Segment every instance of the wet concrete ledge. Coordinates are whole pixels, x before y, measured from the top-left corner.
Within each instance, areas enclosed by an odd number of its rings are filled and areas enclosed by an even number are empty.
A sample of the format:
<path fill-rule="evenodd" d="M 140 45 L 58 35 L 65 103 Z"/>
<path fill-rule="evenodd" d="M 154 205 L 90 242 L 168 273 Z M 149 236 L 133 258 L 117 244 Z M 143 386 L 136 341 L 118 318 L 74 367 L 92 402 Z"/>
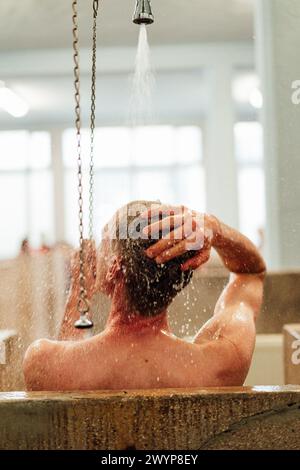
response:
<path fill-rule="evenodd" d="M 0 449 L 70 449 L 121 450 L 130 448 L 158 450 L 225 449 L 300 449 L 300 386 L 288 386 L 284 387 L 270 387 L 175 390 L 68 393 L 28 393 L 22 392 L 0 393 Z"/>

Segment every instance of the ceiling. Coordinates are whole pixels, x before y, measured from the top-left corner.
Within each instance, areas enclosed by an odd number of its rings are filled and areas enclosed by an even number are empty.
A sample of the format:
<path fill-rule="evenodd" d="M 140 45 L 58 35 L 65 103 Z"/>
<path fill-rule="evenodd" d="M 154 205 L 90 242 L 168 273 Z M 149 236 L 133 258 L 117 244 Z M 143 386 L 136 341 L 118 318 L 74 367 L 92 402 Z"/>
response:
<path fill-rule="evenodd" d="M 253 8 L 254 0 L 152 0 L 152 5 L 155 17 L 155 23 L 149 29 L 151 44 L 172 44 L 198 42 L 236 41 L 253 39 Z M 0 50 L 48 48 L 65 48 L 70 46 L 71 36 L 71 0 L 0 0 Z M 120 46 L 137 44 L 137 28 L 131 21 L 135 0 L 100 0 L 99 43 L 104 46 Z M 91 11 L 92 0 L 79 0 L 80 22 L 80 46 L 90 46 Z"/>

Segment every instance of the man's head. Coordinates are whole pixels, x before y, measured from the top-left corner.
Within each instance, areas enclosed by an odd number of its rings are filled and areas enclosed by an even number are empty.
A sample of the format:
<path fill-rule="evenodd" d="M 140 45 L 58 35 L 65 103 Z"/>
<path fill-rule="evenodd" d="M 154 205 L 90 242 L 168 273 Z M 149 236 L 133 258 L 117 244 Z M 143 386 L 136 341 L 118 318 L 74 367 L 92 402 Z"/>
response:
<path fill-rule="evenodd" d="M 187 253 L 164 264 L 158 264 L 145 254 L 145 250 L 155 243 L 164 234 L 160 233 L 154 239 L 144 235 L 142 231 L 144 227 L 148 225 L 148 220 L 140 218 L 141 214 L 159 203 L 151 201 L 135 201 L 119 209 L 111 220 L 104 228 L 102 241 L 99 252 L 98 273 L 100 289 L 111 296 L 117 283 L 124 282 L 126 300 L 131 310 L 143 316 L 154 316 L 163 312 L 170 304 L 175 297 L 190 281 L 192 277 L 192 271 L 182 272 L 181 265 L 194 254 Z"/>

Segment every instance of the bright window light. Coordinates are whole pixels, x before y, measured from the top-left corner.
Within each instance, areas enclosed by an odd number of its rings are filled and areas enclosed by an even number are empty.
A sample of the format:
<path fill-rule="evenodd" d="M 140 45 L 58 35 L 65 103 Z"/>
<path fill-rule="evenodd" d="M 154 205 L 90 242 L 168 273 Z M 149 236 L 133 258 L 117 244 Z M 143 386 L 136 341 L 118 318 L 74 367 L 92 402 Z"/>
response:
<path fill-rule="evenodd" d="M 252 73 L 246 73 L 248 74 L 243 74 L 236 77 L 233 82 L 233 95 L 235 100 L 239 103 L 243 104 L 248 103 L 256 109 L 261 109 L 263 105 L 263 98 L 262 94 L 260 90 L 260 85 L 258 76 Z"/>
<path fill-rule="evenodd" d="M 263 99 L 261 91 L 257 88 L 256 88 L 254 89 L 253 89 L 249 97 L 249 102 L 253 107 L 257 109 L 261 109 L 263 105 Z"/>
<path fill-rule="evenodd" d="M 261 124 L 257 122 L 237 122 L 234 128 L 235 144 L 238 172 L 239 210 L 240 230 L 252 240 L 258 247 L 263 248 L 264 237 L 263 234 L 266 221 L 265 206 L 265 189 L 263 163 L 263 133 Z"/>
<path fill-rule="evenodd" d="M 239 163 L 244 164 L 262 164 L 263 160 L 263 132 L 261 124 L 258 122 L 237 122 L 234 127 L 234 131 L 236 154 Z"/>
<path fill-rule="evenodd" d="M 23 239 L 28 238 L 32 247 L 38 248 L 43 238 L 48 243 L 52 243 L 54 237 L 53 186 L 51 164 L 51 142 L 49 133 L 41 131 L 35 132 L 30 132 L 23 130 L 14 131 L 0 131 L 0 212 L 3 223 L 3 229 L 1 233 L 0 259 L 7 259 L 18 254 Z"/>

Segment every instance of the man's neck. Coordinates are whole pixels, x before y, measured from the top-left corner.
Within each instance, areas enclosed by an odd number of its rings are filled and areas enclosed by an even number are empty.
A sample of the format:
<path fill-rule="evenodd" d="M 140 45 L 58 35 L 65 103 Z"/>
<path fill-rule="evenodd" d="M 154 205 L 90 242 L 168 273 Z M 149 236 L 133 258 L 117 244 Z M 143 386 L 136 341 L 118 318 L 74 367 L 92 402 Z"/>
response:
<path fill-rule="evenodd" d="M 169 327 L 167 317 L 167 312 L 166 310 L 159 314 L 151 317 L 142 315 L 139 313 L 132 310 L 126 300 L 124 284 L 122 282 L 116 286 L 113 294 L 111 308 L 107 322 L 106 328 L 114 332 L 117 332 L 121 334 L 124 332 L 129 333 L 145 333 L 154 334 L 161 330 L 165 331 L 169 331 Z"/>

